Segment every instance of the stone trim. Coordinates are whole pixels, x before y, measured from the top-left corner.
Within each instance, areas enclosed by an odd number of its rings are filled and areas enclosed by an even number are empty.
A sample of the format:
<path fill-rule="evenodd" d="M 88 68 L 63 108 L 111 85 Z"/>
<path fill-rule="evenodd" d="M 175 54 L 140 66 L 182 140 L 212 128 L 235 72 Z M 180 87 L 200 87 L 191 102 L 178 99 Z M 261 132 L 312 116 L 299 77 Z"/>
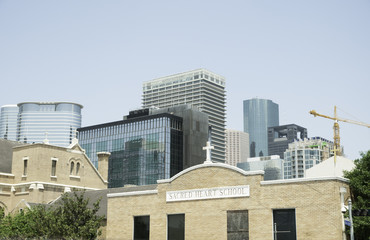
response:
<path fill-rule="evenodd" d="M 29 194 L 28 190 L 27 192 L 21 192 L 15 193 L 16 196 L 21 195 L 29 195 Z"/>
<path fill-rule="evenodd" d="M 107 196 L 108 198 L 119 197 L 136 196 L 141 195 L 145 195 L 158 194 L 158 190 L 146 190 L 142 191 L 128 192 L 115 193 L 107 194 Z"/>
<path fill-rule="evenodd" d="M 0 176 L 4 176 L 15 177 L 15 175 L 14 174 L 6 173 L 0 173 Z"/>
<path fill-rule="evenodd" d="M 35 184 L 37 187 L 37 184 L 41 184 L 45 186 L 55 186 L 64 187 L 68 187 L 72 189 L 74 188 L 90 190 L 103 190 L 101 189 L 95 188 L 91 188 L 80 186 L 67 185 L 63 184 L 59 184 L 47 182 L 41 182 L 35 181 L 33 182 L 29 182 L 14 184 L 0 183 L 0 186 L 6 186 L 10 187 L 25 186 Z"/>
<path fill-rule="evenodd" d="M 165 179 L 157 180 L 157 182 L 158 184 L 163 183 L 170 183 L 179 177 L 191 171 L 202 168 L 211 167 L 218 167 L 227 169 L 238 172 L 243 175 L 245 176 L 256 175 L 263 175 L 264 173 L 265 172 L 261 170 L 255 171 L 246 171 L 242 169 L 231 165 L 220 163 L 203 163 L 205 164 L 201 164 L 190 167 L 182 171 L 171 178 L 169 179 Z"/>
<path fill-rule="evenodd" d="M 306 178 L 288 179 L 278 180 L 260 181 L 261 185 L 268 185 L 285 184 L 296 183 L 305 182 L 322 181 L 326 181 L 335 180 L 347 183 L 349 183 L 349 180 L 345 178 L 339 177 L 318 177 L 314 178 Z"/>

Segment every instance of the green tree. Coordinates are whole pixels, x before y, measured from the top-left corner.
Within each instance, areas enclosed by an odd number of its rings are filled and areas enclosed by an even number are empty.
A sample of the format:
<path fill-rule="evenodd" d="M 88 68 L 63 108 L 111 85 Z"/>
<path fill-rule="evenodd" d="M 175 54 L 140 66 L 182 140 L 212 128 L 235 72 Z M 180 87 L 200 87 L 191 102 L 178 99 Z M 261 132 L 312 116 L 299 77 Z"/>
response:
<path fill-rule="evenodd" d="M 67 194 L 63 194 L 60 199 L 52 207 L 46 208 L 45 206 L 41 205 L 36 206 L 29 210 L 20 212 L 14 215 L 10 214 L 0 220 L 0 239 L 96 239 L 101 233 L 99 229 L 104 218 L 101 216 L 97 216 L 100 200 L 92 204 L 92 206 L 89 205 L 89 199 L 85 199 L 84 192 L 75 192 Z"/>
<path fill-rule="evenodd" d="M 99 200 L 93 204 L 92 208 L 89 207 L 89 199 L 84 198 L 84 192 L 74 192 L 71 194 L 63 194 L 61 198 L 57 207 L 53 210 L 55 218 L 52 222 L 54 224 L 50 226 L 51 232 L 49 236 L 55 238 L 78 239 L 94 239 L 98 237 L 101 233 L 99 229 L 104 218 L 103 216 L 98 216 L 97 213 L 99 209 L 100 200 Z"/>
<path fill-rule="evenodd" d="M 370 209 L 370 150 L 366 154 L 361 152 L 361 158 L 354 161 L 355 167 L 353 170 L 344 172 L 344 176 L 350 180 L 351 198 L 353 202 L 352 209 Z M 370 216 L 357 216 L 353 218 L 353 222 L 355 238 L 359 240 L 370 240 Z"/>

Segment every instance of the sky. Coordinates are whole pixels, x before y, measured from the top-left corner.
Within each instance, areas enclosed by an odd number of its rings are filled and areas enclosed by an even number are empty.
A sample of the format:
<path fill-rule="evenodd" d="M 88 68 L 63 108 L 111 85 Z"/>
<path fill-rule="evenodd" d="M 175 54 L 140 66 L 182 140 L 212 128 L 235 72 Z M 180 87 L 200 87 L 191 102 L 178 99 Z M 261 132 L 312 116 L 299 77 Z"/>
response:
<path fill-rule="evenodd" d="M 309 110 L 333 117 L 336 105 L 338 118 L 364 122 L 370 124 L 370 0 L 313 0 L 309 1 L 293 0 L 229 0 L 201 0 L 156 1 L 142 0 L 131 1 L 71 0 L 58 1 L 40 0 L 0 0 L 0 79 L 1 83 L 0 106 L 32 101 L 43 102 L 67 101 L 82 104 L 82 127 L 119 120 L 130 111 L 142 107 L 142 88 L 144 81 L 201 68 L 205 68 L 226 78 L 227 128 L 243 131 L 243 101 L 252 98 L 270 99 L 279 105 L 280 125 L 295 124 L 307 128 L 309 138 L 319 136 L 333 141 L 333 120 L 311 115 Z M 339 122 L 341 143 L 348 158 L 355 159 L 360 157 L 360 153 L 370 150 L 370 129 L 361 125 Z"/>

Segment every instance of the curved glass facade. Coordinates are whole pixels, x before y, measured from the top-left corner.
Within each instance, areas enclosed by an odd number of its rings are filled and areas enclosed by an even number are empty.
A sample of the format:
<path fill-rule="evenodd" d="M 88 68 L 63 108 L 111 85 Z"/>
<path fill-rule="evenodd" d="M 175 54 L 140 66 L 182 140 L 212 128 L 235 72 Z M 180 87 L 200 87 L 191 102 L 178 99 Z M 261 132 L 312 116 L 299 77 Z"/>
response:
<path fill-rule="evenodd" d="M 47 137 L 49 144 L 66 147 L 70 144 L 75 135 L 75 130 L 81 127 L 81 110 L 83 106 L 78 104 L 65 102 L 39 103 L 40 102 L 28 102 L 24 103 L 18 103 L 19 108 L 16 140 L 29 143 L 41 143 Z"/>
<path fill-rule="evenodd" d="M 2 138 L 15 141 L 16 140 L 17 132 L 17 126 L 18 110 L 18 106 L 16 105 L 5 105 L 1 107 L 0 126 L 0 138 Z"/>
<path fill-rule="evenodd" d="M 250 145 L 250 157 L 264 156 L 268 156 L 268 127 L 279 126 L 279 109 L 278 105 L 270 100 L 264 99 L 259 99 L 256 98 L 252 99 L 243 101 L 244 130 L 244 132 L 249 133 Z"/>
<path fill-rule="evenodd" d="M 158 179 L 167 179 L 183 170 L 183 141 L 182 118 L 168 114 L 160 114 L 147 117 L 143 117 L 136 119 L 119 121 L 100 125 L 82 128 L 78 130 L 78 137 L 80 145 L 85 150 L 87 155 L 96 167 L 98 167 L 97 152 L 110 152 L 108 175 L 109 188 L 121 187 L 127 184 L 142 185 L 155 184 Z"/>

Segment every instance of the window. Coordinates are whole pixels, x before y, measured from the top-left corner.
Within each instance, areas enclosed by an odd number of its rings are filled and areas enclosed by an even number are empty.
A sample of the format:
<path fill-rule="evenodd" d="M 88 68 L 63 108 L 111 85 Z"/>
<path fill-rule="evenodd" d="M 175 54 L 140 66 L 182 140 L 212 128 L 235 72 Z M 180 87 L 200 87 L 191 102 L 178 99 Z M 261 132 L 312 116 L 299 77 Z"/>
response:
<path fill-rule="evenodd" d="M 134 219 L 134 240 L 149 240 L 150 226 L 150 217 L 148 216 L 135 216 Z"/>
<path fill-rule="evenodd" d="M 80 165 L 79 161 L 76 165 L 76 175 L 79 175 Z"/>
<path fill-rule="evenodd" d="M 167 240 L 184 240 L 185 238 L 185 215 L 183 214 L 176 214 L 172 215 L 168 215 L 167 218 Z"/>
<path fill-rule="evenodd" d="M 74 163 L 72 160 L 70 168 L 70 175 L 73 175 L 74 167 Z"/>
<path fill-rule="evenodd" d="M 274 226 L 273 224 L 274 230 L 273 228 L 274 234 L 274 240 L 296 240 L 296 232 L 295 213 L 295 209 L 280 209 L 278 210 L 273 210 L 273 220 Z"/>
<path fill-rule="evenodd" d="M 28 163 L 28 159 L 24 159 L 24 163 L 23 176 L 27 176 L 27 169 Z"/>
<path fill-rule="evenodd" d="M 228 240 L 235 239 L 249 239 L 249 228 L 248 211 L 246 210 L 243 210 L 239 211 L 228 211 L 227 214 L 227 238 Z"/>
<path fill-rule="evenodd" d="M 56 171 L 57 159 L 52 159 L 51 175 L 51 176 L 55 177 L 56 175 Z"/>

